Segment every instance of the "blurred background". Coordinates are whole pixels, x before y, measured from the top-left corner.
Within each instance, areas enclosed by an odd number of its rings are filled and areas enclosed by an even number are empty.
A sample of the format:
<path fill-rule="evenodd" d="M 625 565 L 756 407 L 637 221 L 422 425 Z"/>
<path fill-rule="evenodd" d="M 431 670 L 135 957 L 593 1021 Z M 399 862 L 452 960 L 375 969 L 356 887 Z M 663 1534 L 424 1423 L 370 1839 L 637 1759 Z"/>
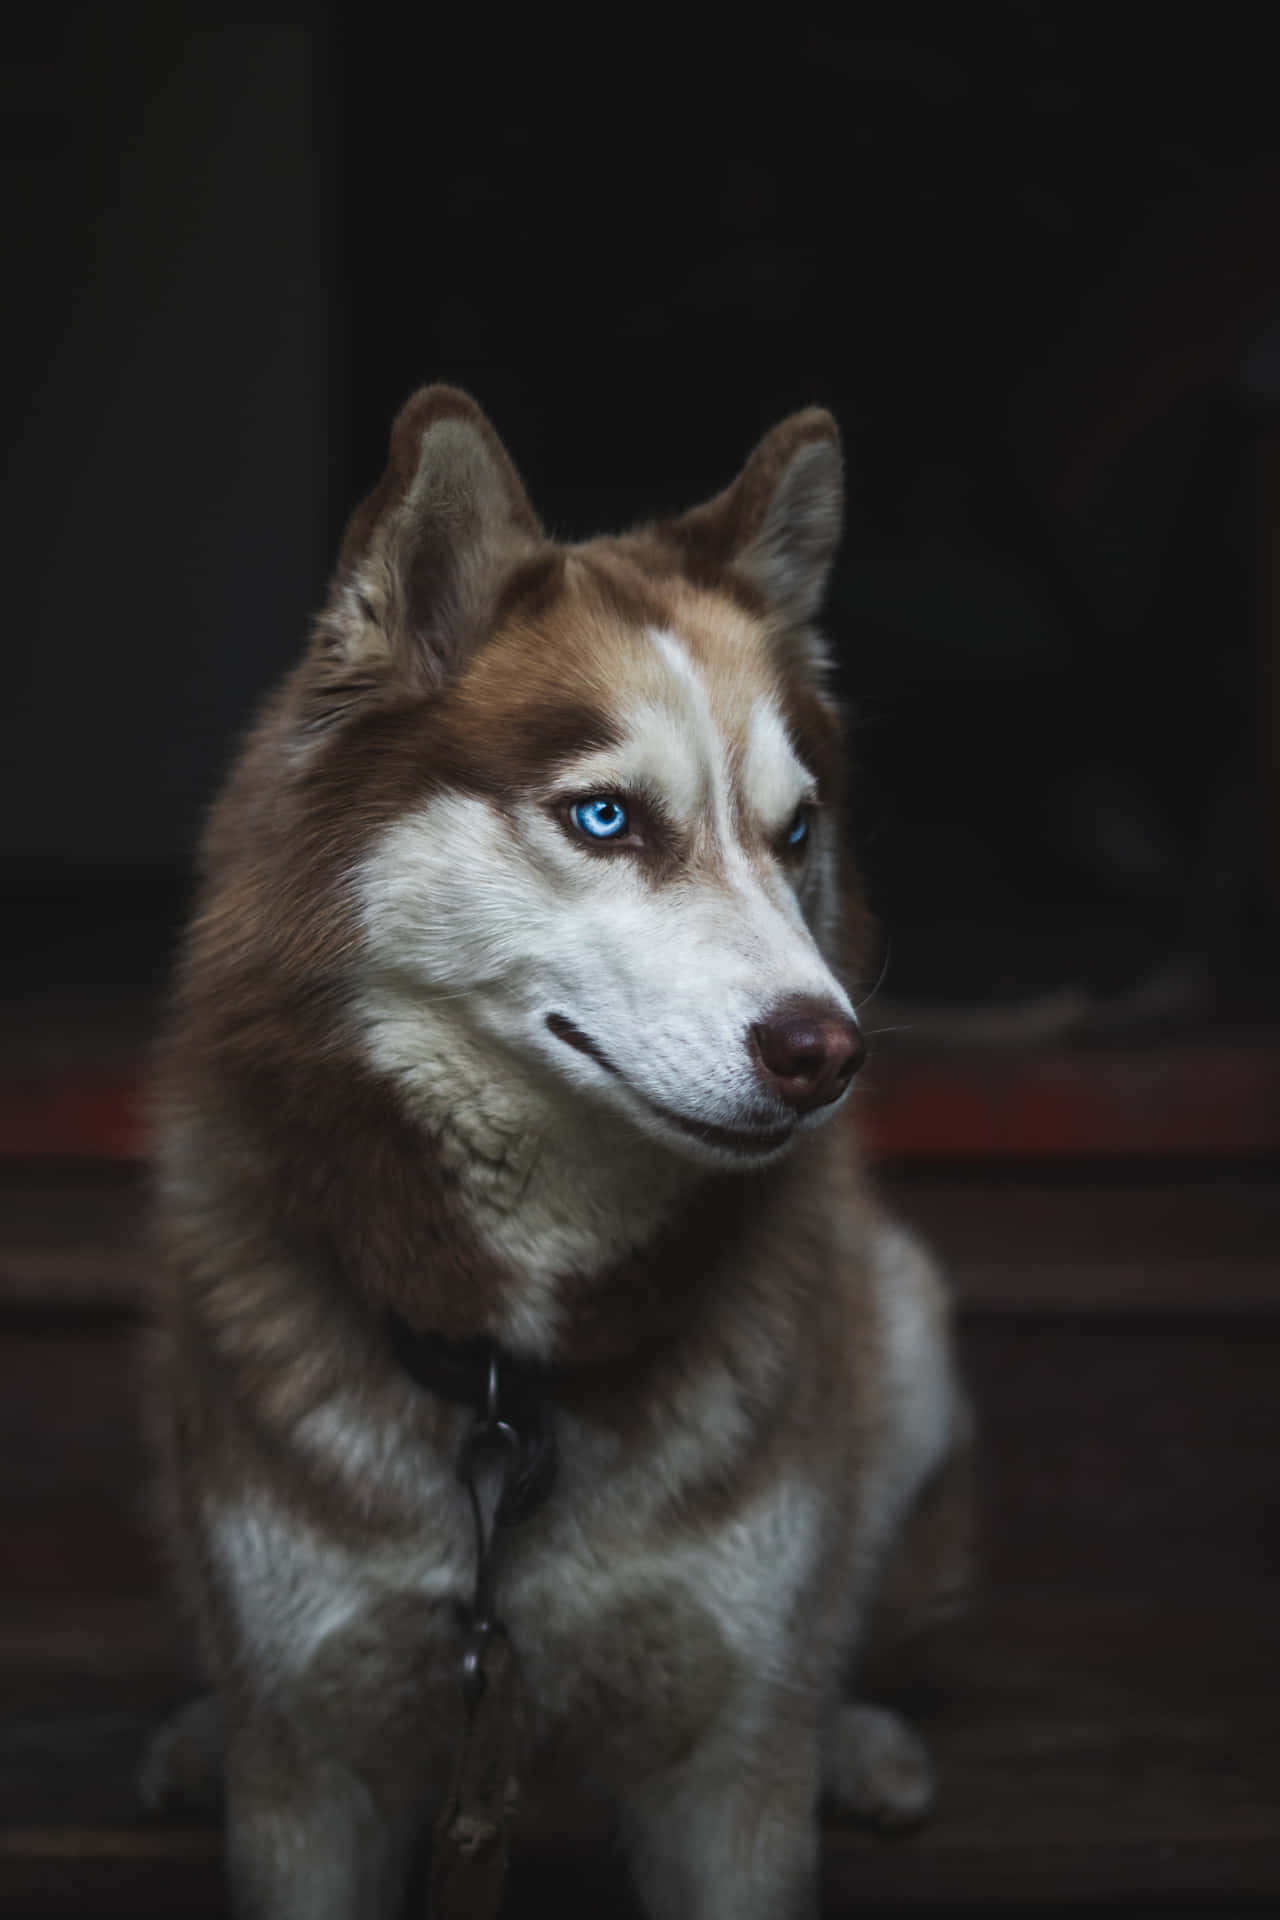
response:
<path fill-rule="evenodd" d="M 8 330 L 6 650 L 0 824 L 6 931 L 0 966 L 0 1310 L 6 1316 L 10 1658 L 20 1712 L 0 1767 L 14 1827 L 1 1910 L 147 1911 L 217 1897 L 200 1836 L 137 1838 L 122 1755 L 179 1673 L 136 1515 L 126 1352 L 136 1311 L 145 1057 L 205 807 L 255 701 L 302 645 L 348 510 L 379 474 L 390 416 L 415 384 L 440 377 L 472 389 L 500 429 L 552 531 L 587 535 L 716 491 L 780 414 L 816 400 L 839 416 L 848 454 L 848 531 L 826 618 L 853 727 L 852 829 L 887 944 L 863 1108 L 885 1183 L 951 1260 L 990 1445 L 992 1603 L 932 1704 L 960 1782 L 939 1827 L 889 1853 L 847 1838 L 832 1883 L 889 1905 L 1076 1898 L 1260 1912 L 1280 1892 L 1274 1687 L 1260 1652 L 1279 1596 L 1273 1386 L 1280 1357 L 1280 1005 L 1280 135 L 1272 61 L 1256 10 L 919 9 L 703 23 L 689 14 L 407 20 L 376 6 L 207 6 L 43 6 L 9 22 L 0 59 Z"/>
<path fill-rule="evenodd" d="M 789 408 L 818 400 L 839 415 L 849 448 L 850 520 L 828 617 L 856 725 L 855 832 L 893 948 L 893 987 L 950 1002 L 1016 998 L 1063 984 L 1114 995 L 1176 960 L 1222 990 L 1256 989 L 1266 971 L 1277 888 L 1277 607 L 1268 593 L 1280 506 L 1280 142 L 1264 48 L 1242 23 L 1155 32 L 1142 9 L 1092 34 L 1064 7 L 995 10 L 985 23 L 906 16 L 896 28 L 777 21 L 767 39 L 657 21 L 578 34 L 532 22 L 465 28 L 348 8 L 125 6 L 34 9 L 9 38 L 2 81 L 9 272 L 9 718 L 0 794 L 0 855 L 77 947 L 103 890 L 117 909 L 182 889 L 203 808 L 255 699 L 295 655 L 322 591 L 345 513 L 379 473 L 390 416 L 416 383 L 440 376 L 473 389 L 500 427 L 552 529 L 578 536 L 693 501 L 729 478 L 757 435 Z"/>

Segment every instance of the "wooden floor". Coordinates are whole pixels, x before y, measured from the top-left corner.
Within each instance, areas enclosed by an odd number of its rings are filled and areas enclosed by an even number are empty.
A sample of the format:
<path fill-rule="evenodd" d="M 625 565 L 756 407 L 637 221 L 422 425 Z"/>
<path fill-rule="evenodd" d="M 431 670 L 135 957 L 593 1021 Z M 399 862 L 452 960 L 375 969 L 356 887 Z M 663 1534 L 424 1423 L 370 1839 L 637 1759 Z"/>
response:
<path fill-rule="evenodd" d="M 929 1665 L 885 1677 L 932 1738 L 943 1781 L 938 1816 L 918 1833 L 889 1840 L 830 1826 L 825 1843 L 827 1914 L 988 1912 L 998 1906 L 1225 1916 L 1280 1912 L 1280 1187 L 1267 1167 L 1128 1164 L 1121 1171 L 914 1167 L 885 1177 L 901 1205 L 951 1262 L 961 1299 L 963 1350 L 984 1426 L 987 1583 L 976 1612 L 937 1643 Z M 134 1172 L 0 1165 L 0 1680 L 0 1914 L 207 1914 L 222 1911 L 216 1830 L 143 1817 L 132 1784 L 145 1731 L 190 1682 L 147 1532 L 135 1415 L 139 1193 Z M 618 1869 L 603 1843 L 576 1843 L 556 1827 L 522 1834 L 507 1909 L 512 1915 L 631 1913 Z"/>

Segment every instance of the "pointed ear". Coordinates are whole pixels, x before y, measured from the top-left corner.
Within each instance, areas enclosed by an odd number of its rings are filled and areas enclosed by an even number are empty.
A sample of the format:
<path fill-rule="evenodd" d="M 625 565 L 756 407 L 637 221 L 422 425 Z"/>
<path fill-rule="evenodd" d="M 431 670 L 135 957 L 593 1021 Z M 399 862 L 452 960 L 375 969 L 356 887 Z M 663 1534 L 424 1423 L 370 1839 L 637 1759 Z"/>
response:
<path fill-rule="evenodd" d="M 319 671 L 315 706 L 333 718 L 390 677 L 423 692 L 443 684 L 472 642 L 500 575 L 543 540 L 542 532 L 514 465 L 484 413 L 465 393 L 442 384 L 419 389 L 400 411 L 392 427 L 387 468 L 375 489 L 352 515 L 345 532 L 328 603 L 317 626 L 314 653 Z"/>
<path fill-rule="evenodd" d="M 703 569 L 724 569 L 739 576 L 792 626 L 805 626 L 819 611 L 839 541 L 843 514 L 842 460 L 839 431 L 833 417 L 823 409 L 811 408 L 789 416 L 763 438 L 730 488 L 675 522 L 676 533 Z"/>

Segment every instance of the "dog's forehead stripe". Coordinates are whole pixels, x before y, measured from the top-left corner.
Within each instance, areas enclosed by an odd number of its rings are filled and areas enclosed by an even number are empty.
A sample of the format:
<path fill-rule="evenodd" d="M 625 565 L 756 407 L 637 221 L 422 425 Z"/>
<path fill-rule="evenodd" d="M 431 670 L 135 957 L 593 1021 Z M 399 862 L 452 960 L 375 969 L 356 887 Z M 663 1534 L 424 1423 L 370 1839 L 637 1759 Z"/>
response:
<path fill-rule="evenodd" d="M 673 632 L 653 629 L 650 636 L 679 691 L 678 710 L 682 719 L 693 722 L 691 728 L 681 729 L 698 770 L 707 821 L 720 848 L 727 849 L 733 837 L 733 813 L 729 746 L 717 719 L 704 674 Z"/>

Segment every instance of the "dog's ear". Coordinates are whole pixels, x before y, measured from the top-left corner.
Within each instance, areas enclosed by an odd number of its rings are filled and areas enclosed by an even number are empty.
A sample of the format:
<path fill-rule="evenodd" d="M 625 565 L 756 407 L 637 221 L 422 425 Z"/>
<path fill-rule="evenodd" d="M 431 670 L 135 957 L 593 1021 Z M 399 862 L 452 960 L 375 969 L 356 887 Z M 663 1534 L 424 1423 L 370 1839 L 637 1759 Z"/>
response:
<path fill-rule="evenodd" d="M 843 483 L 840 435 L 834 418 L 824 409 L 810 408 L 791 415 L 766 434 L 753 451 L 740 475 L 724 492 L 676 520 L 672 529 L 701 575 L 723 570 L 735 574 L 761 595 L 789 628 L 804 629 L 820 609 L 841 533 L 843 510 Z"/>
<path fill-rule="evenodd" d="M 317 625 L 314 654 L 319 671 L 315 693 L 316 717 L 335 716 L 390 679 L 425 693 L 442 684 L 466 652 L 491 601 L 494 585 L 511 564 L 533 551 L 544 537 L 515 467 L 492 426 L 471 397 L 449 386 L 431 385 L 414 394 L 394 420 L 386 470 L 374 490 L 353 513 L 346 529 L 328 603 Z"/>

